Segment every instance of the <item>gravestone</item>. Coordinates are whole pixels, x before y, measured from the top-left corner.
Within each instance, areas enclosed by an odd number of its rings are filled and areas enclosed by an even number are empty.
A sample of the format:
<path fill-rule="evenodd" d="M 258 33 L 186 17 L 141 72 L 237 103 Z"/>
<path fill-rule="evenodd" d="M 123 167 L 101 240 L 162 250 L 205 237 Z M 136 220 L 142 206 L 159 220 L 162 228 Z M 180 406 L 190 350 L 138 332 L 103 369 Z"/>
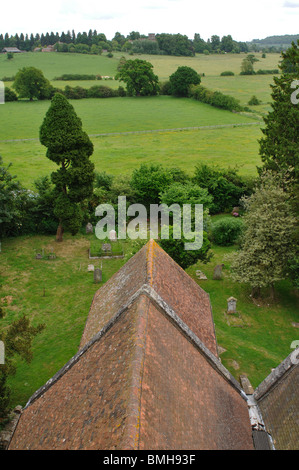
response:
<path fill-rule="evenodd" d="M 103 243 L 105 244 L 102 244 L 102 248 L 101 248 L 103 252 L 111 252 L 111 244 L 107 243 Z"/>
<path fill-rule="evenodd" d="M 207 280 L 207 277 L 202 271 L 198 270 L 196 272 L 196 276 L 201 280 Z"/>
<path fill-rule="evenodd" d="M 95 268 L 94 269 L 94 265 L 90 264 L 89 266 L 88 264 L 88 272 L 93 272 Z"/>
<path fill-rule="evenodd" d="M 102 270 L 101 272 L 100 268 L 95 268 L 94 271 L 94 282 L 96 283 L 100 283 L 102 280 Z"/>
<path fill-rule="evenodd" d="M 235 297 L 229 297 L 231 298 L 227 299 L 227 312 L 228 314 L 232 314 L 237 312 L 236 307 L 237 299 L 233 298 Z"/>
<path fill-rule="evenodd" d="M 112 242 L 117 241 L 117 234 L 115 230 L 111 230 L 109 233 L 109 240 Z"/>
<path fill-rule="evenodd" d="M 86 226 L 86 234 L 94 233 L 93 232 L 93 227 L 91 223 L 88 223 Z"/>
<path fill-rule="evenodd" d="M 222 269 L 224 265 L 222 264 L 218 265 L 216 265 L 214 269 L 213 278 L 213 280 L 221 280 L 222 278 Z"/>

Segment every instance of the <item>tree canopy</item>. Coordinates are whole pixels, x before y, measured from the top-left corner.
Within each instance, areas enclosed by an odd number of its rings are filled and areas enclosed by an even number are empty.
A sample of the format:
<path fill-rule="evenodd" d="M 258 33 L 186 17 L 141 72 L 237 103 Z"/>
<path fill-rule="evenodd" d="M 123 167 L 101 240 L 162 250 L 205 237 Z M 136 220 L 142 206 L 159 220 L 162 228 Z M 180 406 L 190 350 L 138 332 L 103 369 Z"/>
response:
<path fill-rule="evenodd" d="M 171 93 L 177 96 L 184 97 L 188 96 L 189 90 L 190 85 L 196 85 L 200 84 L 201 80 L 200 76 L 195 70 L 190 67 L 186 66 L 180 66 L 169 78 L 171 85 Z"/>
<path fill-rule="evenodd" d="M 68 228 L 73 235 L 78 231 L 81 225 L 83 215 L 79 203 L 92 195 L 94 175 L 94 165 L 89 159 L 93 152 L 93 145 L 88 136 L 82 129 L 82 124 L 81 120 L 77 115 L 73 107 L 62 94 L 58 93 L 53 98 L 49 109 L 47 112 L 40 130 L 40 140 L 42 144 L 47 147 L 47 151 L 46 156 L 61 167 L 56 172 L 52 172 L 52 181 L 55 185 L 55 190 L 56 196 L 54 213 L 60 221 L 57 233 L 57 241 L 61 241 L 64 228 Z"/>
<path fill-rule="evenodd" d="M 124 62 L 115 78 L 126 83 L 127 91 L 130 96 L 146 96 L 155 95 L 159 92 L 158 80 L 158 76 L 154 74 L 153 69 L 153 65 L 147 61 L 139 59 L 133 60 L 128 60 Z"/>
<path fill-rule="evenodd" d="M 299 78 L 299 39 L 298 46 L 293 43 L 292 47 L 282 54 L 283 59 L 280 65 L 282 72 L 280 76 L 274 78 L 274 85 L 271 85 L 273 102 L 271 104 L 272 110 L 264 119 L 266 127 L 262 129 L 264 135 L 259 141 L 261 158 L 264 163 L 264 168 L 279 171 L 285 171 L 291 167 L 293 176 L 298 178 L 299 172 L 299 144 L 298 140 L 299 132 L 299 105 L 292 101 L 292 95 L 295 91 L 294 86 L 298 91 L 299 87 L 296 82 Z"/>
<path fill-rule="evenodd" d="M 259 295 L 261 288 L 271 287 L 273 295 L 274 284 L 287 276 L 288 261 L 294 258 L 296 250 L 293 241 L 297 222 L 292 210 L 290 195 L 284 188 L 285 183 L 280 176 L 267 172 L 261 176 L 259 185 L 249 198 L 244 199 L 246 212 L 243 218 L 245 227 L 242 238 L 241 249 L 234 257 L 231 267 L 234 280 L 251 286 L 253 295 Z"/>
<path fill-rule="evenodd" d="M 32 102 L 33 98 L 41 99 L 45 99 L 50 98 L 53 91 L 53 88 L 48 80 L 44 76 L 42 71 L 34 67 L 24 67 L 17 72 L 13 85 L 13 87 L 19 95 L 20 98 L 29 98 Z"/>

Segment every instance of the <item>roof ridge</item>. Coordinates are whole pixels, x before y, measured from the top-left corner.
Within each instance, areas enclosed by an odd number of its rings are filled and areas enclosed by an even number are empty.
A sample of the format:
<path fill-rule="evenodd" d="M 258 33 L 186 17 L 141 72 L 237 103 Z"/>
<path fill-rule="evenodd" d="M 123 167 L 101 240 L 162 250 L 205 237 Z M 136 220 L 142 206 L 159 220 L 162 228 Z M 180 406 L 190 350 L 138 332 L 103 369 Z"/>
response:
<path fill-rule="evenodd" d="M 147 295 L 151 301 L 153 301 L 158 308 L 164 312 L 169 320 L 177 326 L 180 331 L 196 348 L 202 354 L 203 354 L 213 368 L 219 372 L 221 376 L 225 378 L 237 391 L 247 401 L 247 396 L 238 382 L 227 369 L 223 366 L 221 362 L 204 344 L 198 337 L 183 321 L 179 316 L 163 299 L 152 287 L 147 284 L 143 284 L 130 298 L 126 304 L 111 318 L 101 330 L 92 337 L 90 341 L 69 360 L 58 372 L 41 387 L 30 397 L 25 407 L 26 408 L 31 404 L 45 392 L 76 364 L 85 353 L 108 332 L 126 310 L 143 294 Z M 152 258 L 148 260 L 151 262 Z"/>
<path fill-rule="evenodd" d="M 144 315 L 137 315 L 136 336 L 137 340 L 135 346 L 135 351 L 132 363 L 135 365 L 132 368 L 132 378 L 128 408 L 132 413 L 128 413 L 126 429 L 124 435 L 124 448 L 128 450 L 139 450 L 140 428 L 140 422 L 141 402 L 143 379 L 143 375 L 146 352 L 148 317 L 150 303 L 150 299 L 145 292 L 141 292 L 137 300 L 140 304 L 145 299 L 146 303 L 144 311 Z"/>

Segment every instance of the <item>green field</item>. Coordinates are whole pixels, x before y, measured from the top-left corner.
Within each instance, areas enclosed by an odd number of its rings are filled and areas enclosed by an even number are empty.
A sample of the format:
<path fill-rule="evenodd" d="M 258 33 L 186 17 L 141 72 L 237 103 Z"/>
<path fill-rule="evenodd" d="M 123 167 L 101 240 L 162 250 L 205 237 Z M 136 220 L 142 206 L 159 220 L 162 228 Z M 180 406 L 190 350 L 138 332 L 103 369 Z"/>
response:
<path fill-rule="evenodd" d="M 272 76 L 239 76 L 239 70 L 245 54 L 225 54 L 214 56 L 198 55 L 194 58 L 155 56 L 137 56 L 151 62 L 160 79 L 165 80 L 181 65 L 187 65 L 204 74 L 202 84 L 208 88 L 232 95 L 245 105 L 254 93 L 263 104 L 254 108 L 260 115 L 238 114 L 220 110 L 190 99 L 180 99 L 171 97 L 91 99 L 71 101 L 94 145 L 93 161 L 97 170 L 113 174 L 128 174 L 142 163 L 161 163 L 168 167 L 178 166 L 191 175 L 196 164 L 202 162 L 221 167 L 237 167 L 242 175 L 257 175 L 256 166 L 260 164 L 258 139 L 262 136 L 261 114 L 269 110 Z M 94 293 L 100 287 L 92 283 L 92 274 L 87 272 L 90 237 L 80 234 L 74 237 L 66 234 L 64 243 L 56 244 L 51 236 L 32 236 L 3 240 L 0 273 L 0 297 L 6 316 L 3 322 L 7 324 L 24 312 L 34 323 L 45 322 L 46 328 L 34 341 L 32 363 L 28 365 L 19 360 L 16 376 L 11 378 L 13 404 L 25 404 L 30 395 L 47 380 L 76 353 Z M 277 285 L 277 298 L 274 305 L 265 301 L 258 303 L 253 302 L 246 287 L 231 282 L 227 254 L 233 254 L 237 247 L 224 248 L 213 246 L 214 256 L 209 264 L 192 266 L 186 271 L 210 294 L 218 344 L 227 350 L 221 356 L 222 362 L 238 380 L 240 374 L 246 374 L 255 387 L 290 353 L 290 343 L 297 338 L 291 322 L 298 322 L 298 299 L 287 282 Z M 27 188 L 33 188 L 33 181 L 57 168 L 45 156 L 46 150 L 38 141 L 39 129 L 49 105 L 49 101 L 23 101 L 0 105 L 0 152 L 6 164 L 13 162 L 12 171 Z M 54 77 L 66 73 L 84 73 L 114 76 L 121 53 L 116 53 L 113 58 L 79 54 L 29 53 L 17 55 L 9 62 L 4 55 L 0 55 L 0 77 L 14 75 L 19 68 L 30 65 L 40 68 L 55 86 L 64 87 L 67 82 L 52 81 Z M 255 64 L 255 69 L 277 69 L 279 54 L 267 54 L 266 60 L 256 53 L 260 61 Z M 125 260 L 104 260 L 103 265 L 103 283 L 122 266 Z M 55 250 L 58 259 L 51 261 L 40 261 L 34 259 L 35 249 Z M 226 299 L 232 295 L 238 299 L 238 315 L 226 318 Z M 68 82 L 68 84 L 88 87 L 96 83 L 114 87 L 120 86 L 117 81 L 98 82 L 88 81 Z M 224 262 L 224 280 L 212 281 L 213 266 Z M 201 269 L 208 275 L 208 281 L 197 281 L 195 269 Z M 232 70 L 236 75 L 232 77 L 220 77 L 220 72 Z M 123 245 L 126 251 L 130 251 L 130 241 Z"/>
<path fill-rule="evenodd" d="M 251 124 L 269 110 L 272 75 L 239 76 L 240 68 L 245 54 L 199 55 L 192 57 L 148 56 L 143 55 L 138 57 L 149 61 L 153 64 L 155 72 L 163 82 L 181 65 L 187 65 L 204 74 L 202 84 L 208 88 L 232 95 L 245 106 L 254 93 L 263 103 L 251 109 L 261 115 L 240 115 L 217 109 L 190 99 L 178 99 L 171 97 L 94 99 L 71 101 L 82 121 L 84 130 L 92 137 L 95 148 L 92 158 L 98 171 L 104 170 L 112 174 L 127 173 L 143 162 L 162 162 L 169 166 L 180 166 L 190 173 L 199 161 L 225 167 L 230 166 L 238 166 L 241 173 L 254 175 L 260 162 L 258 151 L 258 139 L 262 136 L 260 126 L 210 128 L 195 130 L 168 131 L 179 128 L 199 127 L 238 124 Z M 8 103 L 0 107 L 0 152 L 5 162 L 12 162 L 14 172 L 24 185 L 31 188 L 35 179 L 52 171 L 55 167 L 45 157 L 45 149 L 38 142 L 39 127 L 49 106 L 49 102 L 23 102 Z M 63 87 L 67 84 L 88 87 L 96 83 L 116 88 L 121 84 L 115 80 L 101 81 L 77 81 L 73 82 L 53 81 L 54 77 L 67 73 L 97 74 L 115 76 L 119 60 L 122 55 L 132 59 L 128 54 L 115 53 L 113 57 L 66 53 L 29 53 L 25 54 L 15 54 L 13 60 L 7 60 L 5 55 L 0 55 L 0 78 L 13 76 L 19 68 L 30 65 L 41 69 L 54 86 Z M 280 59 L 279 54 L 268 54 L 264 60 L 259 53 L 255 55 L 260 61 L 255 63 L 255 68 L 270 69 L 276 68 Z M 94 136 L 105 133 L 123 133 L 150 130 L 160 130 L 160 132 L 139 134 Z M 220 77 L 220 73 L 226 70 L 234 71 L 235 77 Z M 36 139 L 31 141 L 6 142 L 19 139 Z"/>
<path fill-rule="evenodd" d="M 192 173 L 195 165 L 200 161 L 222 166 L 239 166 L 242 173 L 254 174 L 259 163 L 257 139 L 261 136 L 260 125 L 251 125 L 256 122 L 253 118 L 217 109 L 205 104 L 186 98 L 181 99 L 164 96 L 159 97 L 94 99 L 72 101 L 76 111 L 82 120 L 84 129 L 89 135 L 130 132 L 195 127 L 208 127 L 204 129 L 172 132 L 168 131 L 136 134 L 111 135 L 92 137 L 95 149 L 92 157 L 97 171 L 105 171 L 112 174 L 127 173 L 142 163 L 161 162 L 168 166 L 179 166 Z M 38 141 L 39 128 L 49 105 L 48 101 L 23 102 L 7 103 L 0 108 L 0 120 L 6 124 L 0 128 L 0 152 L 5 162 L 13 162 L 13 171 L 25 186 L 32 187 L 34 179 L 52 172 L 55 167 L 45 156 L 46 150 Z M 36 139 L 32 141 L 11 141 L 19 139 Z M 234 124 L 244 124 L 248 126 L 233 127 Z M 210 126 L 228 126 L 232 127 L 208 128 Z"/>

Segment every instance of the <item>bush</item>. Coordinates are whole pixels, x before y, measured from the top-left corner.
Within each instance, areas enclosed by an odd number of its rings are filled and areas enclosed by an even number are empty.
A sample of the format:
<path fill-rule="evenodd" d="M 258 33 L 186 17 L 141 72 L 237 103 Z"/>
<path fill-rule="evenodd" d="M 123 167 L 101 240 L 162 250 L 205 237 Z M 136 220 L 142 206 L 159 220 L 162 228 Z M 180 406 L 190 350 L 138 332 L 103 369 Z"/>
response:
<path fill-rule="evenodd" d="M 269 75 L 279 74 L 279 70 L 277 69 L 267 70 L 259 69 L 256 73 L 256 74 L 261 75 L 262 75 L 271 74 Z"/>
<path fill-rule="evenodd" d="M 248 104 L 252 106 L 253 106 L 261 104 L 261 101 L 259 100 L 258 99 L 254 94 L 249 101 Z"/>
<path fill-rule="evenodd" d="M 5 102 L 16 101 L 18 100 L 16 93 L 14 91 L 7 87 L 5 87 Z"/>
<path fill-rule="evenodd" d="M 213 195 L 213 203 L 211 204 L 210 211 L 213 214 L 224 212 L 239 204 L 239 201 L 242 196 L 252 194 L 254 186 L 254 179 L 250 177 L 245 177 L 238 175 L 236 169 L 216 169 L 210 166 L 204 164 L 200 164 L 195 167 L 195 170 L 193 181 L 202 188 L 207 188 L 210 195 Z"/>
<path fill-rule="evenodd" d="M 234 76 L 235 74 L 231 71 L 225 71 L 221 73 L 220 76 Z"/>
<path fill-rule="evenodd" d="M 211 229 L 212 235 L 212 239 L 215 244 L 222 246 L 226 246 L 233 245 L 241 234 L 243 226 L 243 223 L 241 219 L 229 218 L 223 218 L 213 223 Z"/>
<path fill-rule="evenodd" d="M 161 82 L 159 83 L 160 89 L 160 95 L 171 95 L 171 84 L 169 80 L 167 81 Z"/>
<path fill-rule="evenodd" d="M 87 97 L 90 98 L 107 98 L 114 97 L 118 96 L 118 91 L 105 86 L 97 85 L 93 86 L 87 90 Z"/>
<path fill-rule="evenodd" d="M 62 76 L 56 77 L 52 80 L 66 81 L 70 81 L 75 80 L 75 81 L 86 80 L 96 80 L 98 79 L 96 75 L 80 74 L 63 74 Z"/>
<path fill-rule="evenodd" d="M 240 105 L 238 100 L 231 96 L 222 93 L 218 91 L 214 92 L 200 85 L 195 86 L 191 86 L 189 92 L 189 96 L 201 102 L 206 103 L 218 108 L 225 109 L 231 111 L 241 111 L 244 109 Z"/>
<path fill-rule="evenodd" d="M 173 227 L 169 225 L 169 239 L 165 239 L 161 238 L 159 244 L 168 255 L 177 263 L 184 269 L 186 269 L 199 261 L 206 263 L 210 260 L 212 256 L 212 252 L 210 251 L 211 245 L 206 232 L 203 232 L 203 242 L 201 248 L 194 250 L 185 250 L 185 243 L 192 243 L 192 240 L 187 240 L 183 237 L 180 239 L 173 239 Z"/>
<path fill-rule="evenodd" d="M 65 88 L 63 93 L 66 98 L 69 99 L 80 99 L 87 98 L 88 90 L 79 86 L 75 87 L 71 87 L 67 85 Z"/>

